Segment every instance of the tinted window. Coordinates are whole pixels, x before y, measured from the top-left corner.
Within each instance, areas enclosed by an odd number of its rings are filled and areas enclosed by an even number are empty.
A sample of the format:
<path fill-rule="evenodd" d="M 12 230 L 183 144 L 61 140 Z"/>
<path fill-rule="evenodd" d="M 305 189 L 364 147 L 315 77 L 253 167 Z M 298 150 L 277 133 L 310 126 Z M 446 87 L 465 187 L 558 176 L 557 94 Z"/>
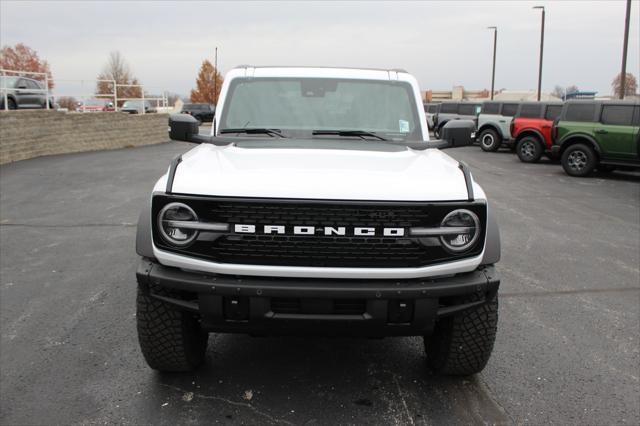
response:
<path fill-rule="evenodd" d="M 565 120 L 568 121 L 587 122 L 591 122 L 594 120 L 595 108 L 595 104 L 589 103 L 582 104 L 572 104 L 568 105 L 565 115 Z"/>
<path fill-rule="evenodd" d="M 518 104 L 504 104 L 502 110 L 502 115 L 505 116 L 515 116 L 516 113 L 518 108 Z"/>
<path fill-rule="evenodd" d="M 429 105 L 428 110 L 429 113 L 433 113 L 437 112 L 438 108 L 437 109 L 437 105 Z"/>
<path fill-rule="evenodd" d="M 613 125 L 617 125 L 630 126 L 632 122 L 633 118 L 634 108 L 632 105 L 626 106 L 616 106 L 613 105 L 609 106 L 604 106 L 602 111 L 601 122 L 604 124 Z"/>
<path fill-rule="evenodd" d="M 548 105 L 546 111 L 545 115 L 545 119 L 550 120 L 554 120 L 559 117 L 562 110 L 562 105 Z"/>
<path fill-rule="evenodd" d="M 457 109 L 458 105 L 457 103 L 442 103 L 440 109 L 440 113 L 457 113 Z"/>
<path fill-rule="evenodd" d="M 635 109 L 635 111 L 633 123 L 634 126 L 640 126 L 640 106 L 636 106 Z"/>
<path fill-rule="evenodd" d="M 487 114 L 498 114 L 499 110 L 499 104 L 497 103 L 484 103 L 482 107 L 482 111 L 480 112 Z"/>
<path fill-rule="evenodd" d="M 475 115 L 477 110 L 477 104 L 460 104 L 459 106 L 458 113 L 462 115 Z"/>
<path fill-rule="evenodd" d="M 32 89 L 40 89 L 40 87 L 37 82 L 36 82 L 32 80 L 26 80 L 27 86 L 27 88 Z"/>
<path fill-rule="evenodd" d="M 541 105 L 539 104 L 522 104 L 520 108 L 519 116 L 522 117 L 534 118 L 538 118 L 541 117 Z"/>

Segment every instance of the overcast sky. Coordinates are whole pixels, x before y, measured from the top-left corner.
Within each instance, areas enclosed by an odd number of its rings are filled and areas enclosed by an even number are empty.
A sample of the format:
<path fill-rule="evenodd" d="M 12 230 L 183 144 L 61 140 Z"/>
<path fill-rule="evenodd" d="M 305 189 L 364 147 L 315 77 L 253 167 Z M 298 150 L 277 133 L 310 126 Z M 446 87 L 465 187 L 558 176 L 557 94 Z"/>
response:
<path fill-rule="evenodd" d="M 540 11 L 531 9 L 535 5 L 546 6 L 546 21 L 543 90 L 550 91 L 556 85 L 575 85 L 584 90 L 596 90 L 602 95 L 610 94 L 611 79 L 620 72 L 625 9 L 625 1 L 555 1 L 343 2 L 133 2 L 36 2 L 0 0 L 0 43 L 4 46 L 23 42 L 37 50 L 42 58 L 48 60 L 57 83 L 57 94 L 78 90 L 74 85 L 60 80 L 95 79 L 110 51 L 119 50 L 128 61 L 134 74 L 147 86 L 185 94 L 193 87 L 198 68 L 204 58 L 212 58 L 215 45 L 219 48 L 219 67 L 223 73 L 240 64 L 275 65 L 307 65 L 403 68 L 416 75 L 422 89 L 450 90 L 453 85 L 461 85 L 470 90 L 490 88 L 492 35 L 487 26 L 498 26 L 496 87 L 518 90 L 536 89 L 540 30 Z M 628 62 L 627 70 L 638 76 L 640 72 L 640 1 L 634 0 L 632 7 Z"/>

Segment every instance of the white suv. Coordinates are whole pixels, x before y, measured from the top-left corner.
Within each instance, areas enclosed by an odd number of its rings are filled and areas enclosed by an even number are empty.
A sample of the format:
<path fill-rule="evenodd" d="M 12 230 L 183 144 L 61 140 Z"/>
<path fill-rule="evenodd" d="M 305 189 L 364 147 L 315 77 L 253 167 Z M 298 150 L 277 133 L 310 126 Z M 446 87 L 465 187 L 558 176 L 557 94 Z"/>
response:
<path fill-rule="evenodd" d="M 142 352 L 150 367 L 168 372 L 194 369 L 204 361 L 209 332 L 264 334 L 341 334 L 367 336 L 424 336 L 428 362 L 435 372 L 450 374 L 474 374 L 486 366 L 496 335 L 499 281 L 494 266 L 501 254 L 498 228 L 482 188 L 473 179 L 467 166 L 437 149 L 470 144 L 474 123 L 457 120 L 443 130 L 444 141 L 429 141 L 418 84 L 412 75 L 400 70 L 264 67 L 239 67 L 226 74 L 210 137 L 198 135 L 197 119 L 183 114 L 170 117 L 170 138 L 200 144 L 174 160 L 154 188 L 138 223 L 136 250 L 142 258 L 138 270 L 137 325 Z"/>

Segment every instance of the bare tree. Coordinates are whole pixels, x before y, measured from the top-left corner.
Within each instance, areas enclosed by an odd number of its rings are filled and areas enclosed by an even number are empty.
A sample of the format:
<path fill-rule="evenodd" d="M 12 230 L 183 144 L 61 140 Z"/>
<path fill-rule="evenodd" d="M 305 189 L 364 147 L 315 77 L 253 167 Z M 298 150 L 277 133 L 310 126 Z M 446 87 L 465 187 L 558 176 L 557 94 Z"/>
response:
<path fill-rule="evenodd" d="M 113 80 L 118 85 L 131 85 L 127 86 L 118 87 L 117 92 L 118 99 L 127 98 L 142 98 L 142 88 L 135 86 L 140 84 L 137 78 L 133 77 L 129 65 L 120 52 L 114 51 L 109 54 L 107 62 L 103 68 L 102 72 L 97 77 L 98 80 Z M 114 94 L 113 83 L 105 81 L 97 81 L 96 94 Z M 119 106 L 124 102 L 118 101 Z"/>
<path fill-rule="evenodd" d="M 77 101 L 75 98 L 71 97 L 61 97 L 57 99 L 57 103 L 59 104 L 61 108 L 65 108 L 69 111 L 75 111 L 77 108 Z"/>
<path fill-rule="evenodd" d="M 563 99 L 564 99 L 565 95 L 568 94 L 575 93 L 579 91 L 579 88 L 575 85 L 571 85 L 563 88 L 562 86 L 556 85 L 553 90 L 551 94 L 556 97 Z"/>
<path fill-rule="evenodd" d="M 626 73 L 625 80 L 624 96 L 631 95 L 635 95 L 637 91 L 638 87 L 637 81 L 635 77 L 632 73 Z M 612 82 L 612 87 L 613 95 L 618 96 L 620 95 L 622 82 L 621 81 L 622 73 L 619 73 Z"/>

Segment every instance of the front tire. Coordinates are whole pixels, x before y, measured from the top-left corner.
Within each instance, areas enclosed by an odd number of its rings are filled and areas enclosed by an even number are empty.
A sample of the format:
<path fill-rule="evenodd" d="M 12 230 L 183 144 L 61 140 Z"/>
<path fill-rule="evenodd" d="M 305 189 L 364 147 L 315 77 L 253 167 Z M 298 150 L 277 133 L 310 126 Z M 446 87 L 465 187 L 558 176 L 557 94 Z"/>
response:
<path fill-rule="evenodd" d="M 478 138 L 479 140 L 481 149 L 486 152 L 494 152 L 498 150 L 501 144 L 498 133 L 492 129 L 484 129 L 480 134 Z"/>
<path fill-rule="evenodd" d="M 441 319 L 436 324 L 434 332 L 431 336 L 425 336 L 424 341 L 428 365 L 436 373 L 448 375 L 470 375 L 478 373 L 484 369 L 491 355 L 496 337 L 498 316 L 498 297 L 496 293 L 490 300 L 478 307 L 458 314 L 454 316 Z M 470 302 L 473 300 L 466 300 L 462 303 Z"/>
<path fill-rule="evenodd" d="M 544 152 L 541 144 L 538 138 L 531 136 L 526 136 L 517 142 L 516 147 L 516 153 L 521 162 L 528 163 L 534 163 L 539 161 L 542 156 Z"/>
<path fill-rule="evenodd" d="M 593 171 L 597 164 L 597 158 L 596 154 L 592 148 L 586 144 L 578 143 L 567 148 L 563 153 L 561 159 L 561 163 L 564 170 L 569 176 L 582 177 L 589 175 Z"/>
<path fill-rule="evenodd" d="M 179 372 L 192 371 L 202 364 L 205 358 L 208 339 L 208 333 L 202 331 L 198 319 L 191 313 L 179 310 L 173 306 L 150 295 L 147 289 L 138 284 L 137 301 L 137 328 L 140 347 L 147 364 L 153 369 L 165 372 Z M 154 293 L 168 297 L 180 297 L 165 288 L 154 287 Z"/>

